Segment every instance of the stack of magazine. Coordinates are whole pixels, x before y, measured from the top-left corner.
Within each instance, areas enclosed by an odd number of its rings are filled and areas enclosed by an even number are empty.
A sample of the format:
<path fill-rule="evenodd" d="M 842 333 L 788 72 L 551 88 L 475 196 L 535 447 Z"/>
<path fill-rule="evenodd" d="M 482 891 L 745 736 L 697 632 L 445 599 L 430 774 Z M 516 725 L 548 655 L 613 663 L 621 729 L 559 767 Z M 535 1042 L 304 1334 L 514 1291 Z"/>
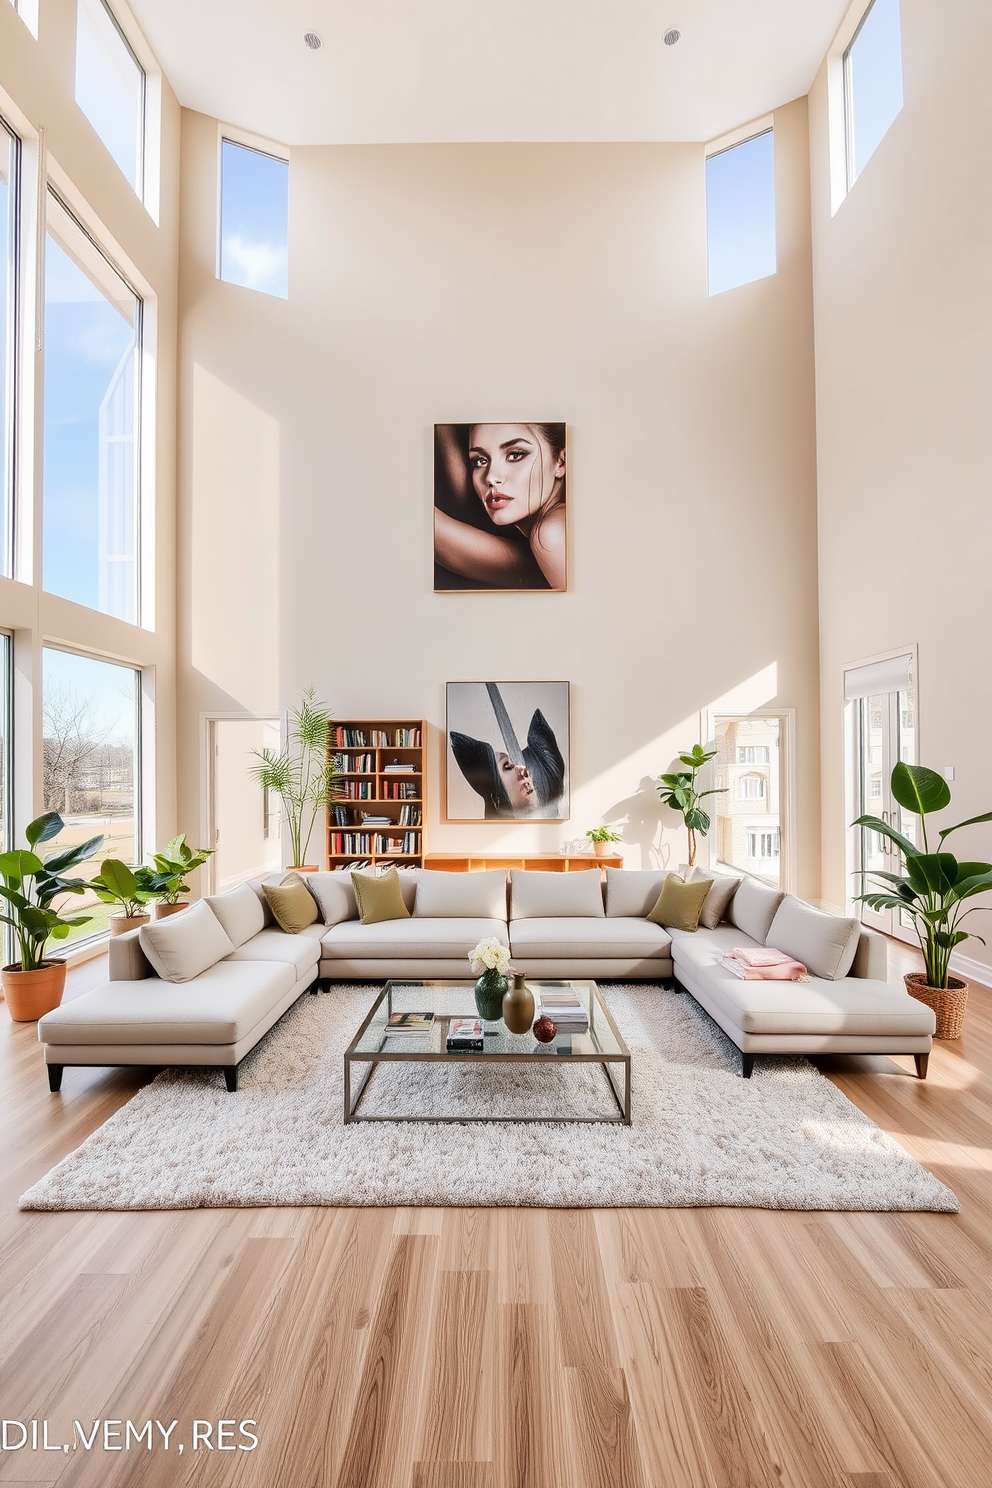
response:
<path fill-rule="evenodd" d="M 434 1021 L 434 1012 L 408 1011 L 406 1012 L 394 1012 L 389 1016 L 384 1031 L 386 1035 L 425 1036 L 430 1034 Z"/>
<path fill-rule="evenodd" d="M 478 1017 L 451 1018 L 448 1028 L 446 1046 L 447 1052 L 483 1052 L 484 1046 L 483 1025 Z"/>
<path fill-rule="evenodd" d="M 588 1031 L 589 1023 L 588 1014 L 576 992 L 563 984 L 556 987 L 548 986 L 542 987 L 540 991 L 540 1007 L 537 1016 L 550 1018 L 556 1025 L 560 1034 L 584 1033 Z"/>

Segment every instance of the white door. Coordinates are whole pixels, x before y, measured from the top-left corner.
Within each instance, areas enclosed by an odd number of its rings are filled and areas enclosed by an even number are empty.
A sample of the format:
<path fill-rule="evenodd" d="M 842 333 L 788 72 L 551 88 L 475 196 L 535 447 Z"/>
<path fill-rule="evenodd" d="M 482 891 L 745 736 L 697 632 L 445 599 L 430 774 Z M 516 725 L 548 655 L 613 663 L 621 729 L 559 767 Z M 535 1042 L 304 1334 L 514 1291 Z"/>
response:
<path fill-rule="evenodd" d="M 895 762 L 917 763 L 916 707 L 912 680 L 907 667 L 905 676 L 888 679 L 902 681 L 904 685 L 887 690 L 876 690 L 854 697 L 854 757 L 855 816 L 874 815 L 914 842 L 919 819 L 903 811 L 891 796 L 890 781 Z M 871 875 L 879 871 L 903 873 L 902 855 L 885 837 L 867 827 L 854 828 L 855 894 L 876 887 Z M 915 942 L 912 927 L 897 910 L 874 911 L 863 905 L 858 906 L 864 924 L 900 939 Z"/>
<path fill-rule="evenodd" d="M 212 719 L 209 726 L 209 795 L 213 856 L 210 861 L 212 892 L 218 893 L 256 876 L 279 872 L 282 860 L 282 816 L 280 800 L 263 792 L 249 772 L 254 750 L 280 748 L 280 723 L 278 718 Z"/>

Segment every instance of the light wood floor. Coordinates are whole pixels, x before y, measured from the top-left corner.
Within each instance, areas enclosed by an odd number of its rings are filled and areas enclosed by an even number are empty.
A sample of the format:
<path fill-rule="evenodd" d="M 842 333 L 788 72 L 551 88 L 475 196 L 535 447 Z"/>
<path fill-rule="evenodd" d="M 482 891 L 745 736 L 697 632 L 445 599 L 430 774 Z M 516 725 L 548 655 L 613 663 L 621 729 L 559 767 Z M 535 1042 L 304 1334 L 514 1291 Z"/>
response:
<path fill-rule="evenodd" d="M 73 1421 L 178 1421 L 168 1451 L 132 1444 L 129 1451 L 0 1452 L 0 1483 L 290 1488 L 667 1488 L 793 1485 L 797 1488 L 985 1488 L 992 1480 L 992 1331 L 989 1326 L 992 1195 L 992 991 L 974 988 L 964 1039 L 936 1047 L 925 1084 L 910 1076 L 912 1060 L 836 1059 L 828 1071 L 843 1091 L 959 1193 L 960 1216 L 811 1214 L 755 1211 L 277 1210 L 58 1215 L 17 1213 L 16 1196 L 128 1099 L 144 1075 L 67 1070 L 61 1097 L 49 1096 L 34 1026 L 13 1026 L 0 1010 L 0 1070 L 5 1094 L 0 1165 L 0 1416 L 49 1422 L 49 1443 L 71 1442 Z M 192 1448 L 192 1421 L 255 1420 L 258 1449 L 223 1451 Z M 104 970 L 95 962 L 73 974 L 72 993 L 80 992 Z M 912 964 L 894 947 L 891 977 Z"/>

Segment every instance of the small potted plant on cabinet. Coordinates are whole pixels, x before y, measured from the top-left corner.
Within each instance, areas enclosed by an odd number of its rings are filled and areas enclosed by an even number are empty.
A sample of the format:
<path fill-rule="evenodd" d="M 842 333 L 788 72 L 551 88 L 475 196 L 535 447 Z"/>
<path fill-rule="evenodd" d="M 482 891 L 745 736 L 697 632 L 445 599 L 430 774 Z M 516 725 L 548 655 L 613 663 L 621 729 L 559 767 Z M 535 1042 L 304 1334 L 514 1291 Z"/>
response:
<path fill-rule="evenodd" d="M 304 860 L 317 815 L 328 803 L 336 776 L 332 758 L 328 755 L 328 733 L 331 715 L 325 705 L 318 700 L 314 689 L 309 687 L 304 694 L 299 707 L 289 709 L 286 746 L 279 752 L 269 749 L 253 751 L 260 762 L 248 767 L 264 791 L 278 795 L 282 800 L 290 841 L 290 867 L 296 870 L 315 871 L 314 866 L 305 864 Z"/>
<path fill-rule="evenodd" d="M 179 834 L 168 843 L 162 853 L 153 855 L 153 867 L 147 881 L 154 896 L 152 903 L 152 915 L 157 919 L 166 917 L 186 908 L 189 901 L 180 896 L 190 894 L 190 886 L 187 880 L 190 874 L 205 863 L 212 854 L 210 849 L 193 849 L 187 844 L 185 834 Z"/>
<path fill-rule="evenodd" d="M 966 906 L 968 900 L 992 890 L 992 863 L 959 861 L 944 849 L 945 839 L 959 828 L 992 821 L 991 811 L 939 831 L 937 852 L 929 850 L 926 817 L 949 806 L 952 795 L 944 778 L 928 768 L 899 762 L 892 768 L 891 793 L 900 808 L 920 817 L 922 849 L 877 815 L 860 816 L 853 825 L 867 828 L 893 844 L 904 857 L 905 874 L 874 870 L 870 874 L 880 885 L 856 897 L 874 911 L 893 910 L 911 921 L 923 954 L 925 971 L 905 974 L 907 992 L 933 1009 L 937 1017 L 936 1037 L 952 1039 L 961 1035 L 968 992 L 967 980 L 950 974 L 949 961 L 954 948 L 972 937 L 985 943 L 981 937 L 959 928 L 964 917 L 987 905 Z"/>
<path fill-rule="evenodd" d="M 610 855 L 612 845 L 622 841 L 622 836 L 606 825 L 587 830 L 585 835 L 592 842 L 594 854 L 601 857 Z"/>
<path fill-rule="evenodd" d="M 148 922 L 150 913 L 146 906 L 156 898 L 152 870 L 143 866 L 132 868 L 117 859 L 110 858 L 102 861 L 100 874 L 90 881 L 90 887 L 102 902 L 119 906 L 119 911 L 109 917 L 110 935 L 117 936 Z"/>
<path fill-rule="evenodd" d="M 102 835 L 59 851 L 42 860 L 33 849 L 57 836 L 65 824 L 57 812 L 48 812 L 31 822 L 26 829 L 27 850 L 20 849 L 0 854 L 0 894 L 4 902 L 0 919 L 12 928 L 18 947 L 20 961 L 3 967 L 0 977 L 11 1018 L 15 1021 L 34 1021 L 60 1004 L 65 985 L 66 965 L 63 960 L 45 958 L 49 940 L 65 940 L 71 928 L 87 923 L 91 915 L 64 916 L 52 908 L 53 901 L 62 894 L 84 895 L 88 886 L 85 880 L 65 875 L 90 857 L 104 844 Z"/>

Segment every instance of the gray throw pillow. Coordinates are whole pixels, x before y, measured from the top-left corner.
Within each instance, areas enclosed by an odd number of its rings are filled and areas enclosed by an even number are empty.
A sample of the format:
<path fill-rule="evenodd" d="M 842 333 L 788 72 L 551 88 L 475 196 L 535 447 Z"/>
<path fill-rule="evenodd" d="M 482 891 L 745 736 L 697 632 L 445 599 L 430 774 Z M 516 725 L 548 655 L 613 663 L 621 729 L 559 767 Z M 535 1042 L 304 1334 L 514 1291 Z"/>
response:
<path fill-rule="evenodd" d="M 852 966 L 860 937 L 861 926 L 858 919 L 838 916 L 821 911 L 788 894 L 779 906 L 768 932 L 767 944 L 792 956 L 806 966 L 812 975 L 833 980 L 846 976 Z"/>
<path fill-rule="evenodd" d="M 766 938 L 777 910 L 784 897 L 784 893 L 773 889 L 752 877 L 744 877 L 732 899 L 729 912 L 731 922 L 760 945 L 768 944 Z"/>
<path fill-rule="evenodd" d="M 727 918 L 731 902 L 741 882 L 741 877 L 716 873 L 695 867 L 691 871 L 688 881 L 693 882 L 708 880 L 711 886 L 699 916 L 699 926 L 714 929 Z"/>

